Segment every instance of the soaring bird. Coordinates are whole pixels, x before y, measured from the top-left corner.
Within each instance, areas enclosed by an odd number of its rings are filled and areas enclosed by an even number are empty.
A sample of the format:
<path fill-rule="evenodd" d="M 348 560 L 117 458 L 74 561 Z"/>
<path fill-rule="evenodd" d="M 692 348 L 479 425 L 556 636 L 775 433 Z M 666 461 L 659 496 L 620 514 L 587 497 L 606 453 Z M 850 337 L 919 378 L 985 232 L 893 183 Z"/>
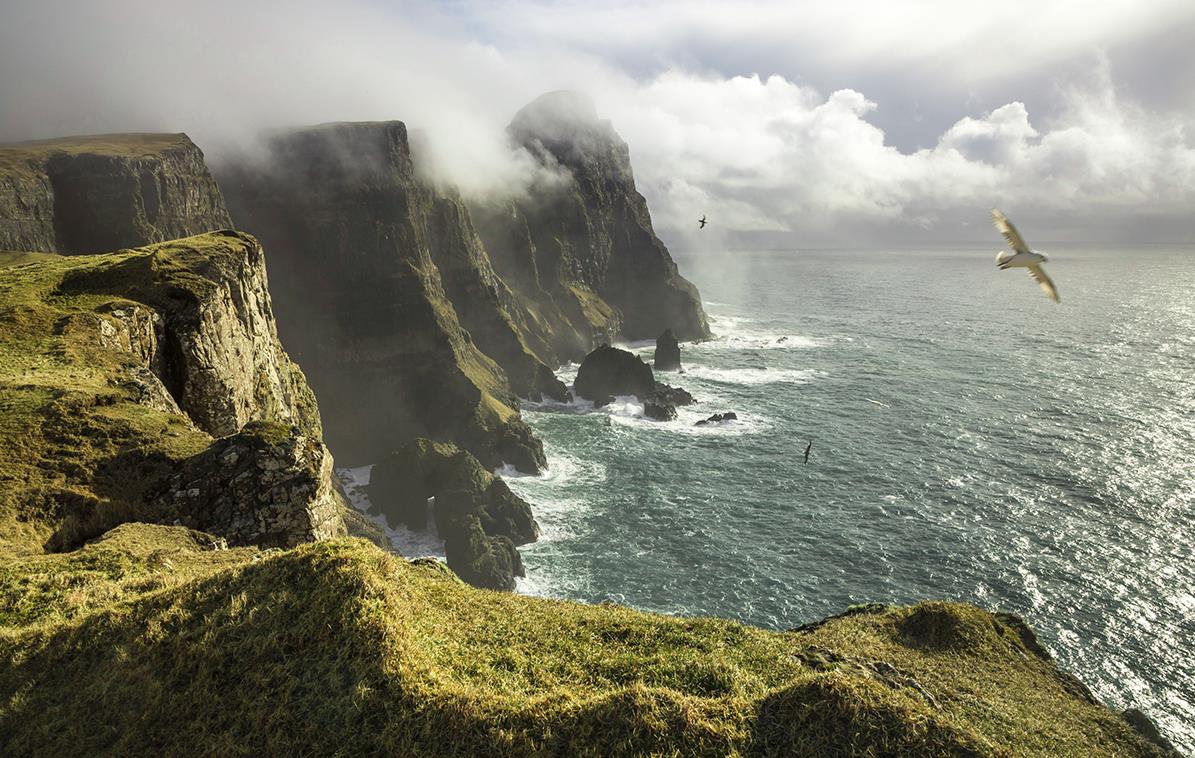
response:
<path fill-rule="evenodd" d="M 699 220 L 699 224 L 700 224 L 699 228 L 703 229 L 707 223 L 706 218 L 706 217 L 703 213 L 703 217 Z"/>
<path fill-rule="evenodd" d="M 1048 260 L 1045 255 L 1030 250 L 1018 231 L 1001 211 L 993 209 L 992 214 L 993 222 L 1014 252 L 1003 250 L 997 254 L 996 261 L 999 269 L 1004 270 L 1015 267 L 1026 268 L 1031 277 L 1038 283 L 1046 295 L 1058 303 L 1060 299 L 1056 287 L 1040 265 Z"/>

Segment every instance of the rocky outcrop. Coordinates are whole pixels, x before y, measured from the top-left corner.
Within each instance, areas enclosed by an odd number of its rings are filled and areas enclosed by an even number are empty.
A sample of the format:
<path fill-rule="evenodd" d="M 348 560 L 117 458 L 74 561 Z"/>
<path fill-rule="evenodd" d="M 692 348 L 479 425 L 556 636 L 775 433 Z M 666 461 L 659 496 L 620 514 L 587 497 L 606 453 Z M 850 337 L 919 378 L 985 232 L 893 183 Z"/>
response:
<path fill-rule="evenodd" d="M 590 400 L 598 407 L 609 404 L 616 395 L 634 395 L 644 403 L 644 415 L 655 420 L 668 421 L 678 418 L 676 407 L 693 404 L 696 400 L 686 390 L 655 381 L 652 368 L 636 355 L 628 351 L 603 345 L 586 356 L 579 369 L 573 386 L 578 396 Z"/>
<path fill-rule="evenodd" d="M 330 124 L 280 135 L 271 141 L 269 158 L 261 162 L 217 169 L 238 225 L 258 233 L 271 249 L 271 276 L 283 340 L 305 366 L 327 421 L 326 439 L 343 462 L 369 463 L 419 437 L 455 442 L 474 454 L 488 468 L 508 463 L 531 473 L 546 465 L 541 446 L 520 419 L 514 384 L 527 393 L 561 396 L 561 387 L 529 349 L 501 307 L 505 292 L 486 261 L 461 201 L 451 192 L 439 190 L 417 170 L 405 127 L 401 122 Z"/>
<path fill-rule="evenodd" d="M 589 400 L 599 407 L 610 403 L 614 396 L 633 395 L 645 400 L 653 390 L 655 384 L 651 367 L 631 352 L 606 345 L 602 345 L 588 354 L 580 366 L 574 382 L 574 390 L 578 396 Z"/>
<path fill-rule="evenodd" d="M 318 439 L 301 434 L 297 429 L 267 422 L 252 422 L 233 435 L 218 440 L 203 452 L 182 462 L 173 477 L 147 496 L 148 506 L 162 522 L 177 523 L 222 537 L 232 546 L 291 547 L 307 542 L 345 535 L 346 531 L 341 515 L 344 505 L 335 487 L 332 456 Z"/>
<path fill-rule="evenodd" d="M 500 275 L 535 308 L 563 316 L 567 323 L 556 346 L 562 358 L 576 360 L 593 346 L 620 334 L 631 339 L 652 338 L 667 328 L 686 341 L 710 336 L 697 289 L 680 275 L 665 246 L 654 233 L 646 202 L 636 189 L 627 145 L 607 121 L 599 119 L 591 102 L 576 93 L 556 92 L 543 95 L 516 114 L 508 130 L 515 145 L 527 151 L 545 171 L 525 195 L 475 208 L 482 237 Z"/>
<path fill-rule="evenodd" d="M 522 563 L 514 546 L 536 541 L 539 531 L 528 504 L 512 492 L 504 481 L 485 470 L 475 457 L 451 444 L 419 439 L 388 455 L 372 468 L 369 492 L 373 512 L 385 516 L 391 526 L 403 524 L 416 529 L 428 528 L 430 516 L 440 537 L 444 540 L 447 563 L 464 580 L 474 585 L 492 589 L 513 590 L 515 576 L 522 576 Z"/>
<path fill-rule="evenodd" d="M 203 154 L 185 134 L 124 134 L 69 138 L 0 146 L 0 250 L 39 250 L 71 254 L 109 251 L 194 235 L 232 226 L 220 192 L 204 163 Z"/>
<path fill-rule="evenodd" d="M 219 535 L 232 543 L 283 546 L 345 534 L 347 506 L 332 473 L 332 457 L 320 441 L 320 420 L 310 388 L 277 339 L 260 245 L 248 235 L 225 231 L 104 255 L 16 257 L 0 279 L 0 323 L 4 360 L 0 362 L 0 428 L 26 430 L 0 439 L 0 544 L 15 552 L 69 549 L 124 522 L 184 523 Z M 378 533 L 351 519 L 353 533 L 383 542 Z"/>
<path fill-rule="evenodd" d="M 67 274 L 59 289 L 66 294 L 100 293 L 125 296 L 150 306 L 131 304 L 100 308 L 100 344 L 129 351 L 162 382 L 168 393 L 198 428 L 214 436 L 230 436 L 251 420 L 268 420 L 297 425 L 317 440 L 321 435 L 319 412 L 304 377 L 281 347 L 274 322 L 262 248 L 252 236 L 233 232 L 219 233 L 162 244 L 148 250 Z"/>
<path fill-rule="evenodd" d="M 701 426 L 729 421 L 734 421 L 738 419 L 737 414 L 731 410 L 727 412 L 715 413 L 705 419 L 700 420 L 695 423 L 695 426 Z"/>
<path fill-rule="evenodd" d="M 681 369 L 681 359 L 679 343 L 671 329 L 666 329 L 657 339 L 653 359 L 653 370 L 658 371 L 676 371 Z"/>

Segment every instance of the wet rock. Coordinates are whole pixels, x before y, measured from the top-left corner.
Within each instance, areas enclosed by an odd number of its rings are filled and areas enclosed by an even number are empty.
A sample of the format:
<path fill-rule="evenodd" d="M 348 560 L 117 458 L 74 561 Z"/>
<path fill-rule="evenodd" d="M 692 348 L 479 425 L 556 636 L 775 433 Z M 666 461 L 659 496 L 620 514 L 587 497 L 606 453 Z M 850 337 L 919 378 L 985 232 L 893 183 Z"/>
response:
<path fill-rule="evenodd" d="M 657 338 L 653 361 L 653 368 L 657 371 L 676 371 L 681 369 L 681 360 L 679 343 L 671 329 L 667 329 Z"/>
<path fill-rule="evenodd" d="M 737 414 L 732 411 L 721 413 L 716 413 L 705 419 L 696 422 L 695 426 L 701 426 L 713 423 L 721 423 L 721 422 L 737 420 Z"/>
<path fill-rule="evenodd" d="M 574 390 L 578 396 L 590 400 L 599 407 L 610 403 L 615 395 L 634 395 L 645 401 L 652 392 L 655 386 L 652 369 L 633 353 L 606 345 L 602 345 L 587 355 L 581 365 L 574 383 Z"/>
<path fill-rule="evenodd" d="M 644 415 L 650 418 L 661 421 L 670 421 L 677 419 L 677 411 L 675 406 L 670 404 L 647 401 L 644 407 Z"/>
<path fill-rule="evenodd" d="M 1121 713 L 1123 719 L 1136 731 L 1152 743 L 1160 748 L 1166 758 L 1180 758 L 1180 754 L 1170 741 L 1161 733 L 1149 717 L 1143 712 L 1135 708 L 1128 708 Z"/>
<path fill-rule="evenodd" d="M 428 527 L 428 499 L 435 498 L 429 512 L 443 541 L 449 566 L 470 584 L 495 589 L 513 588 L 514 569 L 523 570 L 515 546 L 535 541 L 540 532 L 526 501 L 514 494 L 503 480 L 484 469 L 474 456 L 449 443 L 420 439 L 390 454 L 373 468 L 368 490 L 374 513 L 383 515 L 392 526 L 403 524 L 419 530 Z M 498 577 L 506 570 L 505 579 Z"/>

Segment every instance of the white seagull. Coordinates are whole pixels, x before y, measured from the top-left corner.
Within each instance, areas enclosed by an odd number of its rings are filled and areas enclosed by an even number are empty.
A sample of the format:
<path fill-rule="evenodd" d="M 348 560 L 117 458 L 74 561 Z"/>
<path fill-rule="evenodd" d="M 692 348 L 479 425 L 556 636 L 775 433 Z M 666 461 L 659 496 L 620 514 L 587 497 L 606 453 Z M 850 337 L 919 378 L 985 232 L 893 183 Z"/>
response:
<path fill-rule="evenodd" d="M 1001 270 L 1017 267 L 1026 268 L 1031 277 L 1038 283 L 1047 296 L 1059 304 L 1060 300 L 1056 287 L 1040 265 L 1048 260 L 1045 255 L 1030 250 L 1018 231 L 1001 211 L 993 208 L 992 215 L 994 224 L 1007 241 L 1013 252 L 1002 250 L 997 254 L 996 263 Z"/>

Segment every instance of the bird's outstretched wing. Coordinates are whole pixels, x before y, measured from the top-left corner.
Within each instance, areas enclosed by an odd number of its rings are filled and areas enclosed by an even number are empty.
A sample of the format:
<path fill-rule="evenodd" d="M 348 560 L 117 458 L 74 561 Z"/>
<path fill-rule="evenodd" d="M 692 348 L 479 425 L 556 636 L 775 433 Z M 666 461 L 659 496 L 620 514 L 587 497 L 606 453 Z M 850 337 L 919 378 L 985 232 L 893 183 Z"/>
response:
<path fill-rule="evenodd" d="M 1025 253 L 1032 252 L 1015 227 L 1002 212 L 997 209 L 992 209 L 992 215 L 993 221 L 997 229 L 1004 237 L 1014 252 L 1019 253 Z"/>
<path fill-rule="evenodd" d="M 1053 282 L 1040 265 L 1034 264 L 1027 267 L 1028 273 L 1039 285 L 1048 296 L 1057 303 L 1060 303 L 1060 298 Z"/>

